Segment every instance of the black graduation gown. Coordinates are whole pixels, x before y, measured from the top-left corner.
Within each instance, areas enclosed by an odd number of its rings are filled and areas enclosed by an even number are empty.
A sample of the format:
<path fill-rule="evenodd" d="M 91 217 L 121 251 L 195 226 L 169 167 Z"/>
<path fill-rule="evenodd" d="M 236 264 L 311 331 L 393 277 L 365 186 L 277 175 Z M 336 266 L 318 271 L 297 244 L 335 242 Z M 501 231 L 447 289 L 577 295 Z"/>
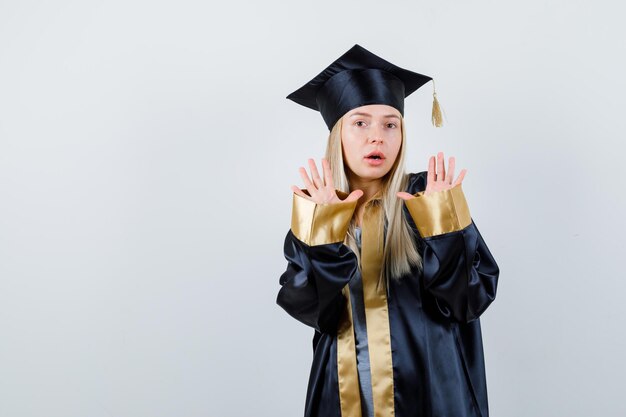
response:
<path fill-rule="evenodd" d="M 479 317 L 495 298 L 499 269 L 468 211 L 466 221 L 459 223 L 459 196 L 463 199 L 459 184 L 454 198 L 449 190 L 422 196 L 426 183 L 426 171 L 409 174 L 407 192 L 426 202 L 419 213 L 404 206 L 404 213 L 415 234 L 423 262 L 423 272 L 416 269 L 399 280 L 390 280 L 387 290 L 388 316 L 393 368 L 393 410 L 377 410 L 376 414 L 400 417 L 488 417 L 488 403 L 481 330 Z M 284 255 L 288 262 L 287 270 L 281 275 L 277 303 L 297 320 L 315 329 L 313 340 L 314 353 L 305 403 L 305 417 L 352 417 L 343 414 L 340 402 L 337 359 L 337 328 L 347 302 L 342 290 L 360 271 L 356 256 L 342 241 L 352 213 L 348 210 L 344 217 L 342 230 L 329 238 L 306 239 L 302 240 L 296 236 L 313 236 L 293 231 L 303 219 L 292 219 L 292 227 L 287 233 L 284 244 Z M 331 220 L 319 218 L 314 220 L 318 224 Z"/>

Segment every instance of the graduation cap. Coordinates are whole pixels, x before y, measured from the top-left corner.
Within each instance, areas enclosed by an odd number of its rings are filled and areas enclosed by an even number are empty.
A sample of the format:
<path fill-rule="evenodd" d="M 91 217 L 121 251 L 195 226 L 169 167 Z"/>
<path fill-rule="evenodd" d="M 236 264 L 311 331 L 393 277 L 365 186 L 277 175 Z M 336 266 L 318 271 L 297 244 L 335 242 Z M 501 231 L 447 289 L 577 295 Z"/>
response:
<path fill-rule="evenodd" d="M 434 80 L 430 77 L 401 68 L 377 56 L 359 45 L 355 45 L 310 81 L 303 86 L 286 97 L 299 104 L 320 112 L 330 131 L 334 125 L 344 114 L 353 109 L 367 104 L 384 104 L 394 107 L 404 116 L 404 98 L 409 95 L 429 81 Z M 441 110 L 434 91 L 433 100 L 432 123 L 439 128 L 442 124 Z"/>

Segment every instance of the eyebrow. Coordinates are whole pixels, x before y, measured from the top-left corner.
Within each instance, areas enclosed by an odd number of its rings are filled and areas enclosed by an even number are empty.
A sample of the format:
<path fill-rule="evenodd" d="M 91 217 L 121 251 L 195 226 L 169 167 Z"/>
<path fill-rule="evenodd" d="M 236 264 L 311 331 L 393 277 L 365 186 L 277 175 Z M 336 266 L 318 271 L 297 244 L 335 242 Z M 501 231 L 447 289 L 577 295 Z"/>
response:
<path fill-rule="evenodd" d="M 350 117 L 359 116 L 367 116 L 371 117 L 371 114 L 363 112 L 357 112 L 350 115 Z M 383 116 L 383 117 L 388 118 L 393 118 L 400 119 L 397 115 L 393 114 L 388 114 Z"/>

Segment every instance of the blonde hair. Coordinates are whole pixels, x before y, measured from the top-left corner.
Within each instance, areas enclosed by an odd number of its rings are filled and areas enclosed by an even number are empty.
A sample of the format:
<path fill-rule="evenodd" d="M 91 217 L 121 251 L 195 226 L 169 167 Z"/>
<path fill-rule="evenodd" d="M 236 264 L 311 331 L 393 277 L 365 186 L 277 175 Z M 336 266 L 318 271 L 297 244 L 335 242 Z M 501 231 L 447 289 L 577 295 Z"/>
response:
<path fill-rule="evenodd" d="M 382 208 L 383 222 L 386 227 L 386 235 L 384 245 L 382 274 L 380 279 L 397 279 L 410 272 L 412 266 L 417 266 L 420 271 L 422 267 L 422 258 L 416 246 L 414 233 L 403 214 L 404 200 L 397 197 L 396 192 L 406 190 L 408 176 L 405 172 L 406 136 L 404 121 L 401 117 L 401 124 L 402 140 L 399 152 L 389 173 L 383 178 L 382 195 Z M 329 162 L 332 171 L 335 188 L 348 193 L 352 191 L 345 170 L 342 148 L 341 134 L 343 118 L 340 118 L 330 131 L 326 151 L 326 158 Z M 360 252 L 355 239 L 356 215 L 352 218 L 344 243 L 355 252 L 360 266 Z"/>

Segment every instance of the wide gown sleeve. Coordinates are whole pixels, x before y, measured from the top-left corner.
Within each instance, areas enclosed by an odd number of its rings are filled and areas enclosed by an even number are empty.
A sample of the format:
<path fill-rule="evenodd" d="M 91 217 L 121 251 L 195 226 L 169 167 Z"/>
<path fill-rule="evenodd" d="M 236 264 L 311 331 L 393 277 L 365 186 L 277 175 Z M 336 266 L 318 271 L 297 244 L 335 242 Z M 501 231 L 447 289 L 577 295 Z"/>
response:
<path fill-rule="evenodd" d="M 343 242 L 356 206 L 356 201 L 327 204 L 317 204 L 293 193 L 293 202 L 291 228 L 286 235 L 284 246 L 284 255 L 288 263 L 286 270 L 281 276 L 279 282 L 281 286 L 277 298 L 277 304 L 299 321 L 324 333 L 336 333 L 337 324 L 346 303 L 342 290 L 358 270 L 356 255 Z M 337 190 L 337 195 L 341 198 L 345 198 L 347 194 Z"/>
<path fill-rule="evenodd" d="M 415 193 L 413 198 L 406 201 L 407 208 L 419 232 L 423 249 L 423 274 L 424 286 L 435 298 L 437 306 L 443 315 L 463 323 L 467 323 L 477 319 L 495 299 L 499 274 L 499 268 L 470 215 L 466 200 L 460 184 L 450 189 L 424 195 L 424 191 Z"/>

